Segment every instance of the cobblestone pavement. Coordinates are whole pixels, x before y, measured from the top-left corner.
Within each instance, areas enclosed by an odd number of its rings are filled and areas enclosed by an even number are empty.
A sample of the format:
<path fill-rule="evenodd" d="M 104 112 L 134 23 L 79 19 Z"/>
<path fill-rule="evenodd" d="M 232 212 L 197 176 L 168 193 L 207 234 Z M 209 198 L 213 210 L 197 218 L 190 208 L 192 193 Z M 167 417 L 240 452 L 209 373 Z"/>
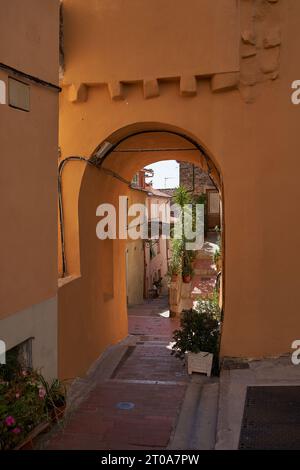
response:
<path fill-rule="evenodd" d="M 101 375 L 101 368 L 99 368 L 99 378 L 94 378 L 94 385 L 85 398 L 66 420 L 63 426 L 51 435 L 44 449 L 93 449 L 120 450 L 143 449 L 162 449 L 166 448 L 173 433 L 189 379 L 181 361 L 170 355 L 170 342 L 173 332 L 179 325 L 178 319 L 168 319 L 167 298 L 160 298 L 129 308 L 129 332 L 135 340 L 126 350 L 117 366 L 105 381 Z"/>

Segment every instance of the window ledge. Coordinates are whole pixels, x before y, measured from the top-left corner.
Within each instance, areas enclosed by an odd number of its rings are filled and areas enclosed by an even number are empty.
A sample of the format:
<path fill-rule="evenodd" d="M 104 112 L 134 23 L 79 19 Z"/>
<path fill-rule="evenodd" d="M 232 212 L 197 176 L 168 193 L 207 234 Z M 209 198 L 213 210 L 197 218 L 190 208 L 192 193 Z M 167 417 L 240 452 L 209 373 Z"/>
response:
<path fill-rule="evenodd" d="M 62 278 L 58 278 L 58 288 L 64 287 L 63 286 L 81 278 L 81 275 L 70 275 Z"/>

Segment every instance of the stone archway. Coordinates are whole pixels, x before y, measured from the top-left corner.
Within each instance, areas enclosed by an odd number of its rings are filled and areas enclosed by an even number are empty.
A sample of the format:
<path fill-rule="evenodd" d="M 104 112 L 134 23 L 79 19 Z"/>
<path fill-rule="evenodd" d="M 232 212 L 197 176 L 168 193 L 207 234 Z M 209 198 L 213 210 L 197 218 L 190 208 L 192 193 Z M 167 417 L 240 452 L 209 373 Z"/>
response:
<path fill-rule="evenodd" d="M 140 129 L 128 127 L 124 136 L 124 128 L 112 135 L 96 148 L 89 160 L 92 164 L 85 167 L 79 195 L 78 214 L 78 221 L 72 221 L 78 224 L 79 243 L 76 247 L 76 238 L 71 247 L 67 245 L 70 240 L 68 233 L 70 219 L 64 218 L 64 230 L 66 234 L 66 264 L 69 270 L 63 279 L 60 297 L 61 320 L 60 324 L 61 346 L 61 376 L 68 376 L 82 374 L 107 346 L 124 338 L 127 332 L 126 280 L 124 240 L 97 240 L 95 231 L 97 223 L 96 209 L 100 203 L 110 203 L 118 207 L 118 196 L 128 194 L 130 181 L 136 172 L 147 165 L 158 161 L 179 159 L 199 166 L 209 173 L 221 193 L 222 187 L 220 174 L 214 162 L 204 147 L 184 132 L 167 126 L 141 124 Z M 71 321 L 72 323 L 72 334 L 66 332 Z M 77 273 L 72 271 L 72 267 L 77 264 Z M 83 162 L 72 165 L 84 166 Z"/>

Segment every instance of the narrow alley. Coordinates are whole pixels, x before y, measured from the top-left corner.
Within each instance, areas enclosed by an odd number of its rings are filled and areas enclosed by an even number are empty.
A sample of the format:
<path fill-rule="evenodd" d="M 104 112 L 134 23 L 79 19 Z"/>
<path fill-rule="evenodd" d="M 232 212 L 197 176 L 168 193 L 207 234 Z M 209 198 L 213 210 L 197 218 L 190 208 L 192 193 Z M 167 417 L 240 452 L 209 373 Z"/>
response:
<path fill-rule="evenodd" d="M 63 461 L 80 466 L 122 464 L 131 468 L 147 464 L 203 465 L 203 451 L 224 450 L 300 450 L 300 279 L 298 265 L 300 185 L 298 175 L 299 159 L 300 65 L 298 46 L 300 39 L 300 0 L 59 0 L 2 0 L 0 56 L 1 230 L 0 307 L 0 461 L 11 466 L 11 460 L 31 459 L 41 465 Z M 287 247 L 292 251 L 278 262 L 278 247 Z M 212 458 L 223 464 L 223 453 L 214 452 Z"/>
<path fill-rule="evenodd" d="M 104 449 L 108 450 L 127 449 L 163 449 L 167 447 L 174 431 L 189 379 L 183 363 L 174 357 L 168 347 L 174 330 L 179 326 L 179 319 L 168 318 L 168 310 L 167 297 L 162 297 L 131 308 L 128 313 L 130 334 L 126 343 L 110 349 L 107 356 L 103 357 L 86 379 L 79 379 L 71 389 L 71 410 L 64 424 L 57 428 L 43 445 L 48 449 Z M 72 406 L 77 408 L 72 412 Z"/>

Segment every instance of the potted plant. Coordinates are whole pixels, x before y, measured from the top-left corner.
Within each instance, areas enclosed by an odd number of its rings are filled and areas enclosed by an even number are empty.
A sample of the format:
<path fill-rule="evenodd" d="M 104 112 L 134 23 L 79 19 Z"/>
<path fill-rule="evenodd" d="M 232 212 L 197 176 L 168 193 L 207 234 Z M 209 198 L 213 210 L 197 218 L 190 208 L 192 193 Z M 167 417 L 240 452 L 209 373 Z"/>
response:
<path fill-rule="evenodd" d="M 185 283 L 189 283 L 191 282 L 192 274 L 193 274 L 192 263 L 187 253 L 186 252 L 183 258 L 182 275 L 183 282 Z"/>
<path fill-rule="evenodd" d="M 40 380 L 39 373 L 33 370 L 18 369 L 13 373 L 10 372 L 10 380 L 3 380 L 0 373 L 0 450 L 20 449 L 26 446 L 32 446 L 32 440 L 41 432 L 49 427 L 49 418 L 45 404 L 45 396 L 46 392 Z M 7 375 L 7 370 L 3 375 Z"/>
<path fill-rule="evenodd" d="M 0 366 L 0 450 L 5 450 L 31 448 L 33 447 L 33 442 L 37 437 L 41 433 L 48 429 L 54 419 L 56 421 L 62 416 L 66 401 L 65 388 L 61 382 L 54 379 L 50 386 L 39 372 L 30 368 L 25 368 L 19 363 L 17 355 L 10 351 L 7 355 L 7 363 Z"/>
<path fill-rule="evenodd" d="M 193 203 L 192 198 L 190 191 L 188 191 L 188 189 L 182 185 L 180 185 L 175 191 L 173 197 L 173 202 L 182 208 L 186 205 Z"/>
<path fill-rule="evenodd" d="M 213 300 L 200 300 L 196 308 L 182 312 L 181 323 L 181 328 L 175 331 L 173 336 L 174 342 L 172 349 L 172 354 L 181 359 L 187 359 L 188 371 L 189 375 L 193 372 L 205 373 L 210 377 L 212 368 L 217 369 L 218 365 L 218 356 L 220 329 L 220 312 L 217 303 Z"/>
<path fill-rule="evenodd" d="M 176 282 L 180 273 L 181 273 L 182 267 L 183 242 L 179 239 L 172 239 L 171 244 L 171 259 L 169 264 L 169 268 L 168 272 L 172 282 Z"/>
<path fill-rule="evenodd" d="M 178 262 L 178 260 L 171 259 L 171 261 L 169 267 L 169 275 L 171 279 L 171 282 L 176 282 L 180 273 L 180 262 Z"/>
<path fill-rule="evenodd" d="M 192 271 L 190 266 L 185 265 L 182 270 L 182 275 L 183 283 L 187 283 L 187 284 L 191 282 Z"/>
<path fill-rule="evenodd" d="M 66 405 L 66 389 L 64 384 L 58 379 L 54 379 L 50 384 L 41 376 L 41 382 L 42 382 L 46 392 L 45 399 L 45 405 L 48 411 L 50 417 L 52 421 L 57 422 L 62 419 L 65 411 Z"/>

